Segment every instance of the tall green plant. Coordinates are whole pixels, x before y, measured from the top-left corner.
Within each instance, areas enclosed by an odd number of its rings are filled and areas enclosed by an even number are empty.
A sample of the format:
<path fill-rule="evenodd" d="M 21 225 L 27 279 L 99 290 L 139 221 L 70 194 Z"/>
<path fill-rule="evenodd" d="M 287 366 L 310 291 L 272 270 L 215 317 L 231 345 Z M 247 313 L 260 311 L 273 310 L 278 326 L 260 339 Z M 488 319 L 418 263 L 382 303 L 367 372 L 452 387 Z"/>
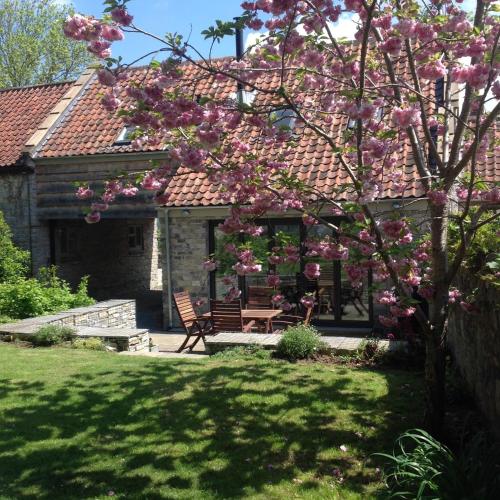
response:
<path fill-rule="evenodd" d="M 2 212 L 0 210 L 0 283 L 7 282 L 11 282 L 17 279 L 25 277 L 27 275 L 29 267 L 29 252 L 21 249 L 15 246 L 12 240 L 12 232 L 5 220 Z"/>
<path fill-rule="evenodd" d="M 460 456 L 455 455 L 451 450 L 421 429 L 412 429 L 398 437 L 393 454 L 375 454 L 387 459 L 389 463 L 384 475 L 391 498 L 399 499 L 420 500 L 496 500 L 500 491 L 500 480 L 498 454 L 492 446 L 487 444 L 482 436 L 478 436 L 465 448 Z"/>

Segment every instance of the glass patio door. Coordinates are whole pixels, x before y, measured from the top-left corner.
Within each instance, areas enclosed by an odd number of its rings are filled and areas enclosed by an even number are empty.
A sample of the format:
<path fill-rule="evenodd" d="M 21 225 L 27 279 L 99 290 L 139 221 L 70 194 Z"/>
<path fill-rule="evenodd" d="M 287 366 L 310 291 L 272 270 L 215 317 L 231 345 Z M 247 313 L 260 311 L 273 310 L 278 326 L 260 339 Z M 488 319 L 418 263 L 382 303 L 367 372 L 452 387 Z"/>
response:
<path fill-rule="evenodd" d="M 314 262 L 321 265 L 321 274 L 318 280 L 309 280 L 304 276 L 304 290 L 315 293 L 317 303 L 314 313 L 313 320 L 320 325 L 344 326 L 368 326 L 372 321 L 371 298 L 369 291 L 370 285 L 370 277 L 368 276 L 363 279 L 359 287 L 352 286 L 345 268 L 346 262 L 339 260 L 326 260 L 316 256 L 307 256 L 307 247 L 303 257 L 303 268 L 307 262 Z M 308 240 L 320 240 L 326 238 L 335 239 L 332 229 L 325 225 L 318 224 L 304 229 L 303 241 L 305 246 Z"/>

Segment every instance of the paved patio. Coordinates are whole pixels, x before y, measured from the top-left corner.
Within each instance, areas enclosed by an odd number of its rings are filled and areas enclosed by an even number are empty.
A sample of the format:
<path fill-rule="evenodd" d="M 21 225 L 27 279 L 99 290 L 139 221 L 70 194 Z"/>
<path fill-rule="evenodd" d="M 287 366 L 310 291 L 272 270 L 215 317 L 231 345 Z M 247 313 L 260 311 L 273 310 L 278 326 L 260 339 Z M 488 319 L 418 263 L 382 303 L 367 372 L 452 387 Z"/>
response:
<path fill-rule="evenodd" d="M 236 346 L 255 345 L 261 345 L 262 347 L 271 349 L 275 348 L 280 338 L 279 334 L 234 333 L 233 333 L 227 332 L 216 335 L 207 337 L 207 352 L 201 339 L 191 353 L 197 357 L 222 349 Z M 153 341 L 153 344 L 158 346 L 160 352 L 155 354 L 161 356 L 163 354 L 174 354 L 185 338 L 185 335 L 178 333 L 168 333 L 150 332 L 150 336 Z M 351 353 L 357 350 L 365 339 L 361 337 L 331 336 L 323 336 L 322 340 L 328 344 L 335 353 L 340 354 L 346 354 Z M 392 351 L 404 349 L 405 342 L 397 341 L 380 340 L 380 347 Z M 188 355 L 188 351 L 184 351 L 184 354 L 179 354 L 175 357 L 182 357 Z"/>

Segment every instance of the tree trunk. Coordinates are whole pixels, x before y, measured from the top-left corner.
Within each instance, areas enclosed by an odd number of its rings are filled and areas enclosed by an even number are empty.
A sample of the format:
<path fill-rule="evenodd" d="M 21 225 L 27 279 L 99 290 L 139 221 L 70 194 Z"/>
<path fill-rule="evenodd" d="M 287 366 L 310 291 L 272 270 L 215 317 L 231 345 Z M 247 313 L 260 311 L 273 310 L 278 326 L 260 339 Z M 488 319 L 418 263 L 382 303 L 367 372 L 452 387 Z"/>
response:
<path fill-rule="evenodd" d="M 437 329 L 425 336 L 426 353 L 425 364 L 425 411 L 424 424 L 426 429 L 435 437 L 441 439 L 443 432 L 443 425 L 445 406 L 445 354 L 444 331 L 439 332 Z"/>
<path fill-rule="evenodd" d="M 430 326 L 425 333 L 426 352 L 425 373 L 426 400 L 425 425 L 429 432 L 437 438 L 442 437 L 445 405 L 445 339 L 447 324 L 449 285 L 447 281 L 448 261 L 447 250 L 448 207 L 430 204 L 431 220 L 432 268 L 432 275 L 435 291 L 433 299 L 430 304 L 429 319 Z"/>

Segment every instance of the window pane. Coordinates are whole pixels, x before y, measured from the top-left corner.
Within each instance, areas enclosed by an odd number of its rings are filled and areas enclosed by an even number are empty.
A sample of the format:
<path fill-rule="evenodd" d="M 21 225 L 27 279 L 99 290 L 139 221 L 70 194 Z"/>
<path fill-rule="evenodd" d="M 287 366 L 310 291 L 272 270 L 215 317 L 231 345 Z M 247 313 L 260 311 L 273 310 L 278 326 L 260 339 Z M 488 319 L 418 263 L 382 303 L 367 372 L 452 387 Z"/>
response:
<path fill-rule="evenodd" d="M 311 280 L 302 275 L 304 292 L 314 293 L 316 297 L 315 318 L 321 320 L 333 320 L 335 312 L 334 267 L 334 261 L 324 259 L 320 257 L 312 255 L 306 255 L 304 259 L 306 263 L 316 263 L 320 264 L 320 277 L 316 280 Z M 333 232 L 331 228 L 321 224 L 312 226 L 308 226 L 306 232 L 306 241 L 318 241 L 330 238 L 333 239 Z"/>
<path fill-rule="evenodd" d="M 300 227 L 299 223 L 291 223 L 289 224 L 276 224 L 274 228 L 276 246 L 283 248 L 289 247 L 291 253 L 285 255 L 291 255 L 291 258 L 285 258 L 285 262 L 276 265 L 276 272 L 280 278 L 280 292 L 290 304 L 299 304 L 300 296 L 298 283 L 300 279 L 301 268 L 300 259 Z M 295 260 L 292 251 L 292 247 L 296 247 L 299 259 Z"/>

